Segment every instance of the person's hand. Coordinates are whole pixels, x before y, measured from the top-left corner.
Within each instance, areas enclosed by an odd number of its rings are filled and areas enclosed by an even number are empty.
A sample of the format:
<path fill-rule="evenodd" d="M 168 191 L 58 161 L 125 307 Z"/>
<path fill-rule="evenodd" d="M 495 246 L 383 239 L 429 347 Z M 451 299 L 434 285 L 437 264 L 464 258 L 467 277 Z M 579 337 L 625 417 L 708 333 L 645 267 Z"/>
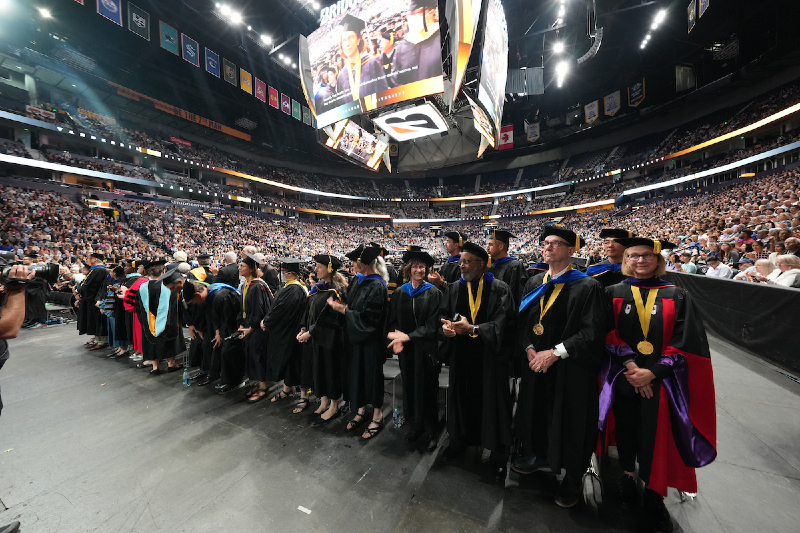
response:
<path fill-rule="evenodd" d="M 458 322 L 452 323 L 452 326 L 456 333 L 460 335 L 465 335 L 472 334 L 473 330 L 473 325 L 469 323 L 466 317 L 462 316 Z"/>
<path fill-rule="evenodd" d="M 432 270 L 428 276 L 428 281 L 434 285 L 439 288 L 444 284 L 444 280 L 440 274 L 436 270 Z"/>
<path fill-rule="evenodd" d="M 266 331 L 267 329 L 267 328 L 263 319 L 260 324 L 261 329 Z"/>
<path fill-rule="evenodd" d="M 449 338 L 452 338 L 456 336 L 456 332 L 453 328 L 453 322 L 445 319 L 441 319 L 442 325 L 443 323 L 442 329 L 445 336 Z"/>
<path fill-rule="evenodd" d="M 397 355 L 402 352 L 404 347 L 404 343 L 409 342 L 410 340 L 409 336 L 403 332 L 396 329 L 394 332 L 390 332 L 386 335 L 391 341 L 387 348 L 392 348 L 394 354 Z"/>
<path fill-rule="evenodd" d="M 216 276 L 219 272 L 219 267 L 215 266 L 211 265 L 213 266 L 209 266 L 209 270 L 212 274 Z"/>
<path fill-rule="evenodd" d="M 348 306 L 337 300 L 335 300 L 330 296 L 327 300 L 327 304 L 335 311 L 344 314 Z"/>
<path fill-rule="evenodd" d="M 253 333 L 253 328 L 245 328 L 241 325 L 237 330 L 243 332 L 242 338 L 246 338 Z"/>
<path fill-rule="evenodd" d="M 651 384 L 648 384 L 643 387 L 639 387 L 638 391 L 644 399 L 645 398 L 651 398 L 653 397 L 653 393 Z"/>
<path fill-rule="evenodd" d="M 555 363 L 558 358 L 553 352 L 553 349 L 536 352 L 534 359 L 529 362 L 529 367 L 535 372 L 539 372 L 546 373 L 550 366 Z"/>
<path fill-rule="evenodd" d="M 198 336 L 198 332 L 194 326 L 190 325 L 188 329 L 189 329 L 190 337 L 192 339 L 196 339 Z"/>
<path fill-rule="evenodd" d="M 534 359 L 536 355 L 536 351 L 532 348 L 527 348 L 526 351 L 526 356 L 529 363 Z"/>
<path fill-rule="evenodd" d="M 301 330 L 296 337 L 297 341 L 301 343 L 306 343 L 311 337 L 310 332 L 309 332 L 305 330 Z"/>
<path fill-rule="evenodd" d="M 639 389 L 649 384 L 656 377 L 651 370 L 639 368 L 637 368 L 625 372 L 625 376 L 627 380 L 634 388 L 639 393 Z"/>
<path fill-rule="evenodd" d="M 212 346 L 213 348 L 217 348 L 221 346 L 223 342 L 223 340 L 220 335 L 219 331 L 217 331 L 215 336 L 213 340 L 212 341 Z"/>

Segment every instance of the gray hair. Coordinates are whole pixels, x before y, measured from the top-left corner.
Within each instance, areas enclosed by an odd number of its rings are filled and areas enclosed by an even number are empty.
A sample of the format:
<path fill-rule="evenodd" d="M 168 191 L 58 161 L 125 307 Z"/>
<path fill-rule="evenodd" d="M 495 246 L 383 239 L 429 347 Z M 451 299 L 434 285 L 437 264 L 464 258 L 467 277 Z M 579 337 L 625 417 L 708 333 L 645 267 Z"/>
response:
<path fill-rule="evenodd" d="M 784 264 L 791 267 L 793 269 L 800 269 L 800 257 L 793 254 L 785 254 L 776 256 L 776 263 L 779 264 L 783 263 Z"/>
<path fill-rule="evenodd" d="M 378 256 L 370 265 L 370 266 L 387 284 L 389 280 L 389 276 L 385 261 L 382 257 Z"/>
<path fill-rule="evenodd" d="M 758 266 L 764 268 L 767 273 L 773 272 L 776 267 L 772 261 L 768 259 L 760 259 L 756 261 L 754 266 L 758 269 Z"/>
<path fill-rule="evenodd" d="M 236 253 L 232 251 L 229 251 L 225 253 L 224 257 L 226 264 L 232 264 L 237 262 L 237 257 Z"/>
<path fill-rule="evenodd" d="M 188 273 L 191 269 L 191 265 L 185 262 L 182 262 L 178 264 L 177 269 L 180 273 L 184 274 Z"/>

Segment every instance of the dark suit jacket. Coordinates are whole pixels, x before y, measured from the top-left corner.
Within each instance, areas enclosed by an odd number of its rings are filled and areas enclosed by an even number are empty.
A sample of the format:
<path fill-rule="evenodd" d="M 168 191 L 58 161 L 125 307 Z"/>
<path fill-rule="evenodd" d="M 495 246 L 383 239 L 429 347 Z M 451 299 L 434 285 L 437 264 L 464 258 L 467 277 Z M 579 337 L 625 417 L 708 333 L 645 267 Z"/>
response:
<path fill-rule="evenodd" d="M 216 276 L 214 276 L 213 283 L 224 283 L 238 289 L 239 281 L 238 264 L 232 263 L 221 268 Z"/>

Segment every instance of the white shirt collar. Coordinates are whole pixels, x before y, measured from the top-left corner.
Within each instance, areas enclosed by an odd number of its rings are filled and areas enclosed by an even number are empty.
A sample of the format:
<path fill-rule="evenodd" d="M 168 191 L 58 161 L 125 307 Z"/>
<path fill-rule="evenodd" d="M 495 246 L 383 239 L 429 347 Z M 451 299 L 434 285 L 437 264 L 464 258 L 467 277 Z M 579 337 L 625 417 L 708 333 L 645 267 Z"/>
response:
<path fill-rule="evenodd" d="M 551 279 L 556 279 L 562 276 L 566 271 L 570 269 L 571 265 L 568 265 L 568 266 L 559 272 L 554 275 L 553 275 L 551 271 L 550 270 L 551 275 Z"/>

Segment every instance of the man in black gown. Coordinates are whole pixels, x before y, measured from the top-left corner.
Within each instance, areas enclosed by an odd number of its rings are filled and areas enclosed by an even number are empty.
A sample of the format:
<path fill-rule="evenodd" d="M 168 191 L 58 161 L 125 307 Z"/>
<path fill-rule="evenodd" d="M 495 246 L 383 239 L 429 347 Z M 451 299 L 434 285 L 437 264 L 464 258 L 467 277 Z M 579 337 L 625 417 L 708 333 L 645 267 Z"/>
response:
<path fill-rule="evenodd" d="M 182 331 L 183 318 L 181 314 L 180 296 L 184 283 L 184 276 L 176 268 L 156 280 L 150 280 L 139 287 L 136 302 L 136 311 L 143 330 L 143 337 L 144 359 L 152 361 L 152 368 L 150 375 L 160 375 L 159 362 L 165 358 L 168 362 L 167 372 L 174 372 L 180 368 L 175 361 L 175 357 L 185 349 Z M 160 265 L 166 264 L 162 259 L 154 262 Z"/>
<path fill-rule="evenodd" d="M 245 253 L 240 266 L 240 275 L 246 278 L 242 291 L 242 307 L 239 322 L 239 330 L 243 335 L 243 346 L 245 354 L 245 372 L 248 379 L 259 383 L 250 392 L 248 399 L 249 403 L 255 403 L 265 397 L 267 389 L 266 370 L 266 343 L 269 335 L 261 329 L 261 321 L 267 316 L 273 301 L 273 295 L 268 286 L 263 280 L 257 277 L 258 269 L 262 264 L 255 255 Z"/>
<path fill-rule="evenodd" d="M 214 278 L 210 268 L 211 260 L 211 255 L 205 252 L 197 254 L 196 258 L 199 266 L 189 271 L 189 279 L 193 279 L 202 282 L 209 282 Z"/>
<path fill-rule="evenodd" d="M 95 252 L 89 257 L 89 272 L 77 288 L 77 293 L 79 297 L 78 326 L 80 334 L 88 334 L 96 336 L 87 348 L 97 347 L 101 348 L 107 346 L 107 338 L 100 336 L 102 314 L 96 306 L 98 294 L 104 281 L 109 274 L 103 263 L 104 254 Z"/>
<path fill-rule="evenodd" d="M 25 286 L 25 319 L 22 327 L 34 329 L 45 326 L 47 321 L 47 316 L 46 303 L 50 292 L 48 283 L 44 279 L 36 278 L 32 278 Z M 23 257 L 22 264 L 29 268 L 38 266 L 39 254 L 34 251 L 29 251 Z"/>
<path fill-rule="evenodd" d="M 632 231 L 616 228 L 606 228 L 601 231 L 599 235 L 603 242 L 604 252 L 608 259 L 587 268 L 586 273 L 599 281 L 604 288 L 614 285 L 623 281 L 627 277 L 621 273 L 621 264 L 625 248 L 618 243 L 616 239 L 629 238 L 633 237 Z"/>
<path fill-rule="evenodd" d="M 580 499 L 580 480 L 588 466 L 597 439 L 598 393 L 597 375 L 603 356 L 607 309 L 602 287 L 597 281 L 570 266 L 570 256 L 585 243 L 571 230 L 547 226 L 540 237 L 545 261 L 549 266 L 549 270 L 530 279 L 519 309 L 518 324 L 519 357 L 524 357 L 515 422 L 515 433 L 522 445 L 522 456 L 513 461 L 512 468 L 522 474 L 550 470 L 558 474 L 565 467 L 566 475 L 559 487 L 555 502 L 562 507 L 572 507 Z"/>
<path fill-rule="evenodd" d="M 445 290 L 447 284 L 453 283 L 459 280 L 461 276 L 459 265 L 461 254 L 461 246 L 467 241 L 467 237 L 463 233 L 456 231 L 445 233 L 445 239 L 444 246 L 449 256 L 446 263 L 440 268 L 439 272 L 432 271 L 427 280 L 441 290 Z"/>
<path fill-rule="evenodd" d="M 395 87 L 431 78 L 442 75 L 442 63 L 437 0 L 410 0 L 406 18 L 408 30 L 404 35 L 402 40 L 396 43 L 392 67 L 391 84 Z"/>
<path fill-rule="evenodd" d="M 493 230 L 488 240 L 486 249 L 491 258 L 491 264 L 488 270 L 498 279 L 503 281 L 509 286 L 515 306 L 515 309 L 518 308 L 527 279 L 527 273 L 524 265 L 514 257 L 508 255 L 509 244 L 511 239 L 516 237 L 506 230 L 499 229 Z"/>
<path fill-rule="evenodd" d="M 498 478 L 504 478 L 506 460 L 511 441 L 511 402 L 507 361 L 499 362 L 508 327 L 507 320 L 514 315 L 514 303 L 508 286 L 487 272 L 488 253 L 476 243 L 463 242 L 461 260 L 461 279 L 457 282 L 449 285 L 443 299 L 439 314 L 442 325 L 439 341 L 440 356 L 450 365 L 449 384 L 448 418 L 447 425 L 450 442 L 443 456 L 446 462 L 452 460 L 462 453 L 466 446 L 480 446 L 493 452 L 493 461 L 498 470 Z"/>

